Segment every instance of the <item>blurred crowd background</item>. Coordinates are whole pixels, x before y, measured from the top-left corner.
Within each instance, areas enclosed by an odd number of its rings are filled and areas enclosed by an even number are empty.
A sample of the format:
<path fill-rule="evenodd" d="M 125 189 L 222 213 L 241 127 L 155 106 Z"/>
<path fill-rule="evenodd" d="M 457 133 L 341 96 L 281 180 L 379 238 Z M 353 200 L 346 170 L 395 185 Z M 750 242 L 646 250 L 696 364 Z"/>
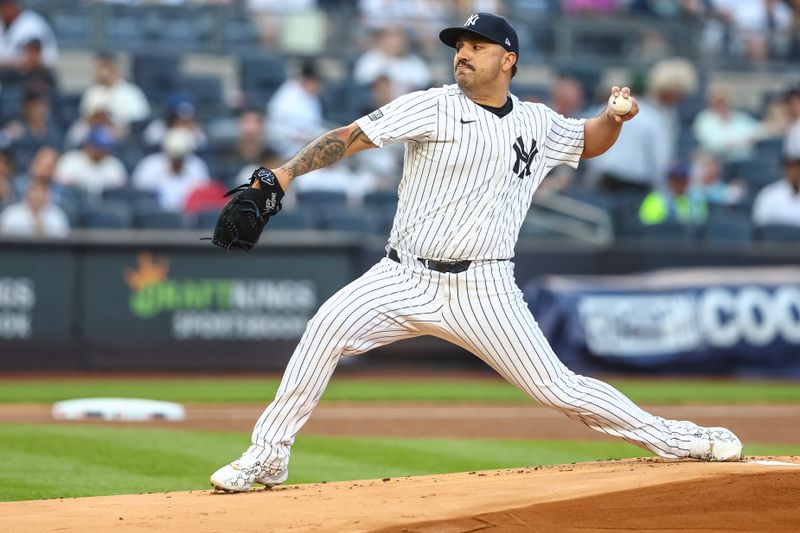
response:
<path fill-rule="evenodd" d="M 59 237 L 87 229 L 134 230 L 213 228 L 225 191 L 244 181 L 258 165 L 274 167 L 324 130 L 348 123 L 407 92 L 452 82 L 452 51 L 438 42 L 438 31 L 482 10 L 506 15 L 521 35 L 520 68 L 511 90 L 522 99 L 544 103 L 566 116 L 589 117 L 601 112 L 612 85 L 629 85 L 640 101 L 641 115 L 625 126 L 617 144 L 607 154 L 584 163 L 578 171 L 559 166 L 545 181 L 522 233 L 542 237 L 615 240 L 668 239 L 713 246 L 721 243 L 748 246 L 761 241 L 800 241 L 800 0 L 152 0 L 61 1 L 55 0 L 0 0 L 0 234 Z M 270 221 L 270 230 L 326 229 L 388 235 L 402 167 L 402 145 L 365 152 L 340 164 L 297 179 L 281 214 Z"/>

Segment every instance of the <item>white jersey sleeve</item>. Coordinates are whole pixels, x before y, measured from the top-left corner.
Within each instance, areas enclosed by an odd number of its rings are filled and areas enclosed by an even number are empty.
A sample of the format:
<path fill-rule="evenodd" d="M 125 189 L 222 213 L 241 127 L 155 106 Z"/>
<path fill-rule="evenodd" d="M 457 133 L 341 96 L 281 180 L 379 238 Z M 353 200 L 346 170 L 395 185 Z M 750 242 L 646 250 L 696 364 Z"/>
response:
<path fill-rule="evenodd" d="M 438 97 L 441 91 L 429 90 L 409 93 L 396 99 L 370 114 L 357 120 L 356 123 L 364 133 L 376 146 L 381 147 L 385 144 L 398 142 L 413 141 L 420 141 L 428 139 L 435 133 L 438 114 Z"/>
<path fill-rule="evenodd" d="M 545 144 L 545 155 L 548 167 L 554 167 L 561 164 L 566 164 L 577 169 L 584 146 L 584 119 L 577 119 L 567 118 L 546 107 L 548 121 L 547 136 Z"/>

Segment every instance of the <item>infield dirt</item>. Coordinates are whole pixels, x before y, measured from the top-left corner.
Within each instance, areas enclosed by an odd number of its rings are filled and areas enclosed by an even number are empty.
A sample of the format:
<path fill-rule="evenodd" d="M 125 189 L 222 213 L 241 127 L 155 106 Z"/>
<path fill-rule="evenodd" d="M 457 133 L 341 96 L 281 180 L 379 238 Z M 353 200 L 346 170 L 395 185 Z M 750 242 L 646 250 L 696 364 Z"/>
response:
<path fill-rule="evenodd" d="M 614 440 L 609 436 L 593 431 L 553 410 L 537 406 L 507 405 L 395 403 L 388 404 L 356 404 L 336 403 L 319 405 L 300 435 L 372 436 L 474 438 Z M 800 444 L 800 405 L 769 405 L 698 405 L 645 407 L 652 412 L 670 419 L 691 420 L 702 425 L 723 426 L 732 429 L 745 443 L 774 444 Z M 187 420 L 180 422 L 154 421 L 130 423 L 96 421 L 60 422 L 70 424 L 110 424 L 134 427 L 151 426 L 162 428 L 249 432 L 266 405 L 220 404 L 187 404 Z M 25 423 L 55 423 L 51 415 L 51 406 L 47 404 L 0 404 L 0 422 Z"/>
<path fill-rule="evenodd" d="M 279 531 L 298 532 L 455 532 L 494 531 L 501 532 L 642 530 L 675 531 L 793 531 L 800 522 L 800 462 L 795 458 L 767 458 L 774 464 L 740 463 L 708 463 L 644 459 L 388 479 L 287 486 L 232 495 L 202 491 L 0 503 L 0 531 L 64 531 L 97 532 L 120 531 L 219 532 Z"/>

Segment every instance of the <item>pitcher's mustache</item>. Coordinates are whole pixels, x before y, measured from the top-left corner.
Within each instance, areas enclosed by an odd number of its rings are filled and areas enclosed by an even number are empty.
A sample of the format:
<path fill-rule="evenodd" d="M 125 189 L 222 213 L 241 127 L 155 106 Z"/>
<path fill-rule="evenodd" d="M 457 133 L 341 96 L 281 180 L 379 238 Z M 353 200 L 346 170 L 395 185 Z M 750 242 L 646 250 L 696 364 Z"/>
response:
<path fill-rule="evenodd" d="M 472 70 L 475 70 L 473 66 L 468 63 L 467 61 L 463 60 L 462 60 L 457 63 L 455 69 L 459 68 L 457 67 L 462 65 Z"/>

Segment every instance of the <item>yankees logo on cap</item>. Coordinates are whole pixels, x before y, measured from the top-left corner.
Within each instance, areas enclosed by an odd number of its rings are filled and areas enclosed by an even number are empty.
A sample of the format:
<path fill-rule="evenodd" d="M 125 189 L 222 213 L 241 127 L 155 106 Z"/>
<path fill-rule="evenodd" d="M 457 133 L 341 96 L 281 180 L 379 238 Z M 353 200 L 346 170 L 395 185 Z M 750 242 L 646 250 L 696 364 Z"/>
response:
<path fill-rule="evenodd" d="M 450 47 L 455 48 L 459 36 L 465 32 L 477 34 L 503 47 L 508 51 L 514 53 L 519 57 L 519 43 L 516 31 L 504 17 L 489 13 L 479 12 L 469 16 L 463 26 L 450 27 L 441 31 L 439 36 L 441 41 Z"/>

